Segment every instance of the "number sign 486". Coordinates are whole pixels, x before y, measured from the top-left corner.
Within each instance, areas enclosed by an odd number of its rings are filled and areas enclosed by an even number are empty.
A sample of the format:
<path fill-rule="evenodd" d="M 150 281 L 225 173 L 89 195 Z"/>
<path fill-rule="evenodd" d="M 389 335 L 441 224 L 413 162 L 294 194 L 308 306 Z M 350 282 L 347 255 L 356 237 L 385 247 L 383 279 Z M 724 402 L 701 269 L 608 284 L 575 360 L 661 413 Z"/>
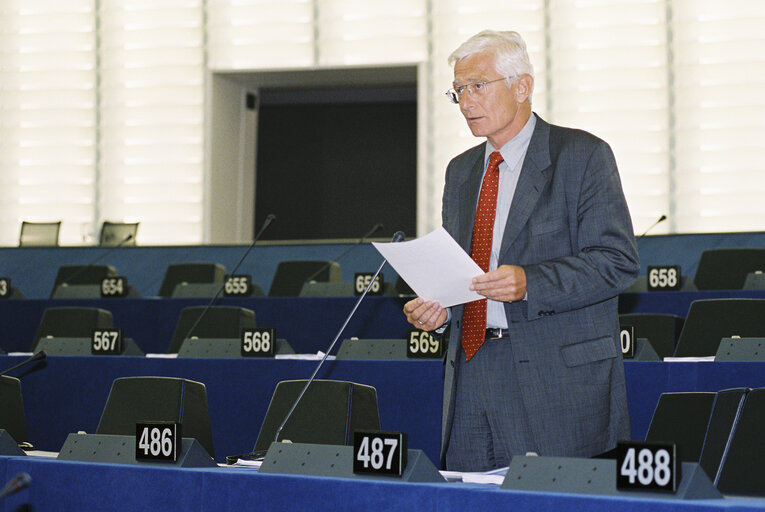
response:
<path fill-rule="evenodd" d="M 369 473 L 396 476 L 401 476 L 407 464 L 407 437 L 405 433 L 397 432 L 367 431 L 354 431 L 353 468 L 353 473 Z"/>
<path fill-rule="evenodd" d="M 181 424 L 177 423 L 161 422 L 151 423 L 140 423 L 136 424 L 136 460 L 157 461 L 177 461 L 179 455 L 181 451 L 182 443 Z"/>
<path fill-rule="evenodd" d="M 660 443 L 627 442 L 618 444 L 616 466 L 617 476 L 617 489 L 645 490 L 649 491 L 656 490 L 676 492 L 681 477 L 679 464 L 677 464 L 676 449 L 675 444 Z"/>

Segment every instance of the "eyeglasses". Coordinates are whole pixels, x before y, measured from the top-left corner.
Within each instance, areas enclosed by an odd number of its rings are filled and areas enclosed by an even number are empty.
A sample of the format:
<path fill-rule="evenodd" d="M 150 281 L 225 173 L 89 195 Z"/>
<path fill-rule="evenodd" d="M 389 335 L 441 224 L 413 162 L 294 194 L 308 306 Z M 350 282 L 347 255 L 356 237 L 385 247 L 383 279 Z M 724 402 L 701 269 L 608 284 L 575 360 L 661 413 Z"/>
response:
<path fill-rule="evenodd" d="M 486 92 L 488 90 L 487 85 L 498 81 L 513 78 L 515 76 L 508 76 L 497 79 L 488 81 L 477 82 L 466 84 L 450 89 L 445 94 L 453 104 L 459 104 L 460 97 L 467 91 L 471 96 L 474 94 L 478 96 L 483 96 Z"/>

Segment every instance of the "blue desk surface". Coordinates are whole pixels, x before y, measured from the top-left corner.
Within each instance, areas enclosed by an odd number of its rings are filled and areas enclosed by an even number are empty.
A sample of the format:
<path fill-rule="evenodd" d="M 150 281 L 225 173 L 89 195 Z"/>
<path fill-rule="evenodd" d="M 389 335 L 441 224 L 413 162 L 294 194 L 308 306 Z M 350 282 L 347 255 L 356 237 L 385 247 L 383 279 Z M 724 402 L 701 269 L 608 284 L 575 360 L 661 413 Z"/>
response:
<path fill-rule="evenodd" d="M 0 512 L 12 512 L 24 503 L 39 511 L 111 510 L 118 511 L 152 510 L 194 512 L 232 510 L 301 510 L 343 512 L 404 510 L 419 512 L 460 512 L 477 510 L 549 511 L 626 512 L 651 510 L 655 512 L 685 510 L 697 512 L 712 511 L 765 511 L 765 500 L 740 497 L 710 500 L 680 500 L 668 498 L 648 498 L 632 493 L 614 496 L 515 491 L 503 490 L 495 486 L 458 483 L 422 483 L 284 475 L 260 474 L 252 470 L 229 468 L 190 469 L 158 467 L 152 464 L 139 466 L 58 461 L 29 457 L 0 457 L 0 478 L 4 483 L 21 471 L 26 472 L 33 478 L 30 486 L 0 503 Z"/>
<path fill-rule="evenodd" d="M 8 352 L 29 352 L 45 308 L 53 307 L 99 307 L 112 312 L 114 326 L 123 328 L 124 337 L 132 338 L 145 353 L 166 353 L 182 310 L 188 306 L 205 306 L 210 299 L 103 299 L 55 300 L 41 299 L 5 300 L 0 303 L 0 346 Z M 217 305 L 242 307 L 254 310 L 258 327 L 274 327 L 277 337 L 286 339 L 298 353 L 313 353 L 326 350 L 357 301 L 357 297 L 319 298 L 289 298 L 264 297 L 240 299 L 221 298 Z M 341 340 L 353 336 L 361 338 L 404 339 L 409 327 L 402 312 L 405 299 L 394 297 L 366 297 L 344 331 Z"/>
<path fill-rule="evenodd" d="M 225 456 L 249 451 L 254 445 L 275 386 L 279 381 L 307 378 L 316 366 L 316 361 L 241 359 L 161 359 L 137 357 L 88 356 L 84 357 L 51 357 L 43 363 L 14 375 L 21 379 L 29 441 L 41 450 L 58 451 L 69 433 L 78 431 L 95 432 L 113 380 L 119 377 L 147 375 L 178 377 L 199 381 L 206 385 L 216 459 L 222 461 Z M 408 432 L 410 447 L 421 449 L 436 465 L 439 459 L 443 368 L 441 361 L 336 361 L 328 361 L 317 377 L 357 382 L 374 386 L 377 390 L 382 429 Z M 670 391 L 713 391 L 736 387 L 765 387 L 765 363 L 708 362 L 698 363 L 629 362 L 625 363 L 628 397 L 633 439 L 644 439 L 660 393 Z M 8 368 L 23 358 L 13 356 L 0 356 L 0 368 Z"/>
<path fill-rule="evenodd" d="M 30 351 L 35 334 L 44 310 L 51 307 L 98 307 L 111 311 L 115 327 L 123 328 L 124 336 L 132 338 L 145 353 L 163 353 L 167 351 L 178 319 L 184 307 L 206 305 L 210 299 L 179 299 L 137 298 L 133 299 L 29 299 L 0 301 L 0 346 L 8 352 Z M 330 298 L 310 297 L 280 298 L 263 297 L 242 299 L 220 298 L 218 305 L 245 307 L 254 310 L 258 326 L 275 328 L 278 337 L 286 339 L 298 353 L 314 353 L 326 349 L 356 302 L 356 297 L 338 297 Z M 387 339 L 404 339 L 409 328 L 402 313 L 403 304 L 409 299 L 396 297 L 366 297 L 340 339 L 353 337 Z M 693 300 L 720 298 L 765 298 L 765 290 L 660 292 L 626 293 L 619 297 L 619 313 L 669 313 L 685 318 Z"/>

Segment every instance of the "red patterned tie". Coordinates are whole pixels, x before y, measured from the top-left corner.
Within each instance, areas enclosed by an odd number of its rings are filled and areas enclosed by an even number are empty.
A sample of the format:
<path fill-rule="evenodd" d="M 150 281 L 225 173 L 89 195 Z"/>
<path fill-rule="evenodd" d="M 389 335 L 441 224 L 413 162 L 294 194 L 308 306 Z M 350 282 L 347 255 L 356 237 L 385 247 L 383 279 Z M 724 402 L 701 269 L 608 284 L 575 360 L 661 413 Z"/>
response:
<path fill-rule="evenodd" d="M 481 188 L 474 223 L 471 247 L 471 257 L 485 273 L 489 271 L 499 180 L 499 171 L 498 167 L 503 158 L 499 152 L 493 152 L 490 156 L 489 164 Z M 466 362 L 471 359 L 484 342 L 486 329 L 487 307 L 487 299 L 482 299 L 466 304 L 463 315 L 462 330 L 462 344 L 466 357 Z"/>

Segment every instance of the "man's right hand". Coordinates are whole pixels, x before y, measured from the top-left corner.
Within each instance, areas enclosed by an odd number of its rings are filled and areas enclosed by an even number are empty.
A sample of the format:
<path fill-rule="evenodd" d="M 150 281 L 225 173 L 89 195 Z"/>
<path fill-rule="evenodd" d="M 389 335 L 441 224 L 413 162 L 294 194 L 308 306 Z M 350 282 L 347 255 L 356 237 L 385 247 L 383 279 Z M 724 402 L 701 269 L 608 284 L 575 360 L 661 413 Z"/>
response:
<path fill-rule="evenodd" d="M 442 326 L 446 321 L 448 317 L 448 311 L 437 302 L 433 301 L 427 301 L 418 297 L 404 304 L 403 312 L 406 316 L 408 322 L 418 329 L 428 331 L 432 331 Z"/>

